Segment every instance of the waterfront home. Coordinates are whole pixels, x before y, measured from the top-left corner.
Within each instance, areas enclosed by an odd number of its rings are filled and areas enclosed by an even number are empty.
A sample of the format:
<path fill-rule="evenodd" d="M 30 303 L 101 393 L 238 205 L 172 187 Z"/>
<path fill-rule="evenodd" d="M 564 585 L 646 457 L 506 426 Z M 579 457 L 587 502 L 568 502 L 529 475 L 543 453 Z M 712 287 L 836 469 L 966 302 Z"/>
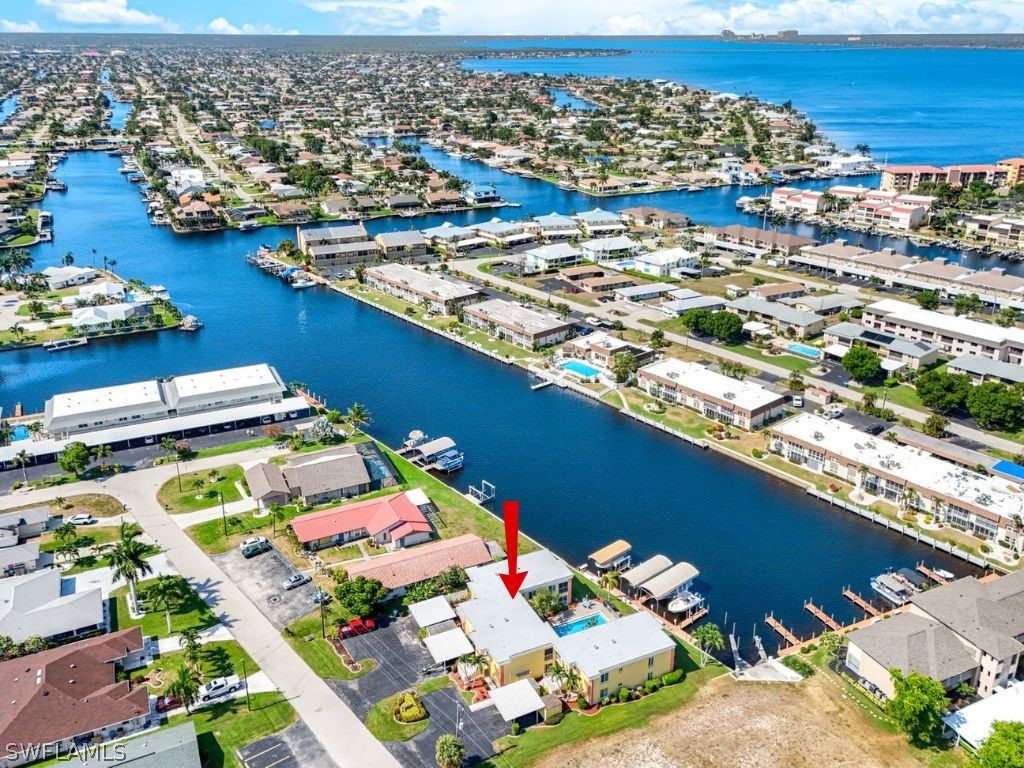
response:
<path fill-rule="evenodd" d="M 625 341 L 606 332 L 600 331 L 574 338 L 566 342 L 562 349 L 563 354 L 581 359 L 605 369 L 610 369 L 614 358 L 618 354 L 629 353 L 639 362 L 649 359 L 655 355 L 655 351 L 650 347 Z"/>
<path fill-rule="evenodd" d="M 889 670 L 895 668 L 906 674 L 918 672 L 938 681 L 951 693 L 961 683 L 969 683 L 983 699 L 997 693 L 1015 680 L 1019 661 L 1024 655 L 1024 572 L 1018 571 L 984 583 L 973 577 L 967 577 L 914 594 L 906 612 L 849 634 L 846 666 L 850 671 L 877 686 L 889 698 L 895 694 Z"/>
<path fill-rule="evenodd" d="M 620 687 L 632 688 L 647 681 L 658 680 L 674 668 L 676 643 L 662 630 L 658 619 L 645 610 L 585 630 L 556 638 L 554 642 L 556 654 L 562 663 L 576 668 L 583 679 L 580 689 L 588 702 L 596 702 L 616 695 Z"/>
<path fill-rule="evenodd" d="M 487 240 L 477 236 L 473 230 L 456 225 L 445 221 L 442 225 L 424 230 L 422 234 L 432 246 L 443 249 L 447 253 L 452 254 L 482 246 L 487 244 Z"/>
<path fill-rule="evenodd" d="M 463 195 L 466 202 L 471 205 L 479 205 L 500 202 L 502 197 L 493 186 L 476 186 L 474 185 L 465 190 Z"/>
<path fill-rule="evenodd" d="M 422 207 L 422 203 L 416 194 L 406 193 L 397 193 L 385 199 L 386 207 L 393 210 L 405 210 L 418 208 Z"/>
<path fill-rule="evenodd" d="M 296 242 L 299 250 L 306 252 L 314 246 L 331 245 L 342 243 L 360 242 L 369 239 L 368 233 L 362 223 L 351 225 L 323 227 L 296 227 Z"/>
<path fill-rule="evenodd" d="M 974 384 L 980 384 L 989 381 L 998 381 L 1008 385 L 1024 384 L 1024 366 L 980 356 L 973 354 L 962 354 L 948 363 L 947 368 L 948 373 L 962 374 L 970 376 Z"/>
<path fill-rule="evenodd" d="M 806 292 L 806 288 L 802 283 L 794 282 L 787 282 L 785 283 L 767 283 L 753 286 L 749 291 L 749 295 L 753 298 L 771 302 L 789 298 L 802 297 Z"/>
<path fill-rule="evenodd" d="M 678 247 L 635 255 L 633 259 L 632 270 L 646 275 L 658 277 L 668 277 L 674 270 L 683 269 L 693 269 L 697 267 L 700 254 Z"/>
<path fill-rule="evenodd" d="M 936 520 L 989 541 L 1004 540 L 1019 548 L 1024 541 L 1024 535 L 1013 522 L 1015 516 L 1024 515 L 1024 500 L 1015 484 L 999 477 L 984 475 L 956 465 L 922 448 L 898 444 L 868 434 L 848 424 L 808 412 L 771 427 L 771 449 L 790 461 L 811 471 L 836 477 L 901 509 L 932 515 Z"/>
<path fill-rule="evenodd" d="M 725 309 L 749 321 L 764 323 L 771 326 L 777 333 L 791 335 L 797 338 L 807 338 L 821 333 L 828 319 L 815 313 L 804 312 L 782 304 L 752 297 L 746 296 L 725 303 Z"/>
<path fill-rule="evenodd" d="M 44 268 L 41 272 L 50 290 L 59 290 L 70 287 L 85 284 L 99 277 L 99 271 L 93 268 L 69 266 L 51 266 Z"/>
<path fill-rule="evenodd" d="M 1003 164 L 965 164 L 940 167 L 925 165 L 899 165 L 887 166 L 882 169 L 881 190 L 902 192 L 916 189 L 923 182 L 933 182 L 937 184 L 947 184 L 954 187 L 966 187 L 976 181 L 999 187 L 1007 183 L 1010 166 Z"/>
<path fill-rule="evenodd" d="M 995 214 L 968 215 L 964 220 L 965 233 L 968 238 L 981 239 L 992 245 L 1015 248 L 1024 245 L 1024 217 L 1013 217 Z"/>
<path fill-rule="evenodd" d="M 414 258 L 423 256 L 426 252 L 427 242 L 421 233 L 415 230 L 400 230 L 392 232 L 381 233 L 375 236 L 374 240 L 384 257 L 392 259 L 399 258 Z"/>
<path fill-rule="evenodd" d="M 129 656 L 143 648 L 142 629 L 136 627 L 42 651 L 23 658 L 0 662 L 0 687 L 4 692 L 4 710 L 0 720 L 0 739 L 9 748 L 0 758 L 0 768 L 12 768 L 36 761 L 40 754 L 53 755 L 65 753 L 74 747 L 101 744 L 148 727 L 157 720 L 151 713 L 148 686 L 134 686 L 121 673 Z M 28 746 L 40 750 L 35 754 L 27 752 Z"/>
<path fill-rule="evenodd" d="M 365 560 L 346 563 L 346 569 L 350 578 L 362 577 L 379 580 L 390 592 L 389 598 L 401 597 L 410 586 L 436 577 L 450 568 L 457 567 L 465 569 L 491 562 L 491 553 L 483 539 L 473 534 L 464 534 L 453 538 L 433 541 Z"/>
<path fill-rule="evenodd" d="M 310 258 L 312 265 L 320 269 L 372 262 L 381 257 L 380 249 L 376 242 L 368 240 L 310 246 L 306 252 Z"/>
<path fill-rule="evenodd" d="M 6 636 L 19 643 L 30 637 L 37 636 L 57 642 L 92 633 L 105 627 L 104 601 L 99 587 L 66 593 L 62 588 L 61 571 L 53 567 L 33 572 L 0 579 L 0 636 Z"/>
<path fill-rule="evenodd" d="M 564 341 L 574 329 L 575 323 L 570 319 L 564 319 L 553 311 L 504 299 L 490 299 L 468 305 L 464 308 L 463 321 L 469 326 L 483 330 L 500 339 L 527 349 L 537 349 Z"/>
<path fill-rule="evenodd" d="M 585 241 L 581 245 L 586 261 L 601 262 L 619 259 L 624 259 L 640 253 L 644 250 L 642 244 L 623 235 Z"/>
<path fill-rule="evenodd" d="M 586 236 L 592 238 L 603 235 L 608 235 L 625 231 L 626 227 L 619 214 L 611 212 L 598 208 L 576 214 L 574 218 L 579 224 Z"/>
<path fill-rule="evenodd" d="M 129 320 L 145 318 L 154 314 L 153 307 L 148 304 L 118 303 L 83 307 L 72 310 L 71 324 L 73 328 L 91 332 L 109 331 L 125 325 Z"/>
<path fill-rule="evenodd" d="M 219 223 L 219 217 L 216 211 L 207 203 L 201 200 L 192 200 L 188 204 L 179 206 L 172 209 L 171 217 L 182 226 L 189 228 L 205 227 Z"/>
<path fill-rule="evenodd" d="M 824 331 L 825 346 L 822 351 L 825 357 L 841 361 L 854 345 L 865 346 L 878 354 L 882 359 L 882 366 L 885 371 L 892 373 L 905 367 L 915 370 L 932 365 L 937 361 L 939 352 L 936 347 L 925 342 L 913 341 L 898 336 L 869 329 L 861 325 L 849 322 L 840 322 L 828 327 Z"/>
<path fill-rule="evenodd" d="M 342 446 L 291 458 L 285 464 L 259 463 L 246 469 L 244 475 L 251 495 L 261 510 L 267 509 L 274 503 L 282 504 L 297 501 L 306 506 L 314 506 L 329 501 L 349 498 L 382 488 L 391 487 L 398 483 L 395 471 L 372 442 Z"/>
<path fill-rule="evenodd" d="M 522 262 L 523 273 L 531 274 L 569 267 L 578 264 L 582 261 L 583 255 L 581 250 L 567 243 L 559 243 L 546 245 L 531 249 L 515 257 Z"/>
<path fill-rule="evenodd" d="M 816 214 L 824 208 L 824 192 L 812 190 L 802 190 L 790 187 L 776 187 L 772 192 L 770 198 L 770 206 L 772 210 L 789 213 Z"/>
<path fill-rule="evenodd" d="M 583 234 L 576 219 L 553 212 L 549 214 L 534 217 L 524 225 L 526 229 L 545 241 L 560 240 L 566 240 L 579 237 Z"/>
<path fill-rule="evenodd" d="M 788 256 L 797 253 L 802 247 L 818 243 L 814 239 L 742 225 L 730 225 L 709 228 L 712 242 L 716 247 L 725 250 L 737 250 L 755 255 L 766 253 L 774 253 Z"/>
<path fill-rule="evenodd" d="M 498 218 L 494 218 L 489 221 L 479 224 L 473 224 L 469 226 L 479 236 L 495 247 L 507 248 L 536 240 L 536 234 L 526 231 L 525 225 L 517 222 L 506 222 Z"/>
<path fill-rule="evenodd" d="M 601 574 L 612 571 L 616 572 L 628 569 L 631 563 L 632 546 L 625 540 L 619 539 L 590 554 L 587 559 L 587 567 L 596 573 Z"/>
<path fill-rule="evenodd" d="M 1021 183 L 1024 183 L 1024 158 L 1017 157 L 998 161 L 996 165 L 1005 170 L 1006 174 L 1006 179 L 1005 184 L 1009 187 L 1014 187 Z"/>
<path fill-rule="evenodd" d="M 683 214 L 651 206 L 642 206 L 622 209 L 620 215 L 623 221 L 630 225 L 638 227 L 649 226 L 658 229 L 681 229 L 690 225 L 690 218 Z"/>
<path fill-rule="evenodd" d="M 425 306 L 431 313 L 448 315 L 454 314 L 457 307 L 464 306 L 483 298 L 483 294 L 469 283 L 449 277 L 445 277 L 404 265 L 395 263 L 376 266 L 365 269 L 364 280 L 367 285 L 412 304 Z"/>
<path fill-rule="evenodd" d="M 451 208 L 459 206 L 463 202 L 463 198 L 460 193 L 453 190 L 440 189 L 440 190 L 427 192 L 424 197 L 427 204 L 433 208 Z"/>
<path fill-rule="evenodd" d="M 342 545 L 365 538 L 371 538 L 374 546 L 399 549 L 428 541 L 435 531 L 423 512 L 431 503 L 424 493 L 401 492 L 389 495 L 309 513 L 293 518 L 289 524 L 303 548 L 309 551 L 316 551 L 331 546 Z"/>
<path fill-rule="evenodd" d="M 839 313 L 848 312 L 856 308 L 864 306 L 864 302 L 854 297 L 839 293 L 825 294 L 817 293 L 808 295 L 800 295 L 792 297 L 779 299 L 779 303 L 801 311 L 815 313 L 820 315 L 829 316 Z"/>
<path fill-rule="evenodd" d="M 921 227 L 927 220 L 928 208 L 919 205 L 891 204 L 886 202 L 868 199 L 856 202 L 852 209 L 853 219 L 856 224 L 867 226 L 878 226 L 907 232 Z"/>
<path fill-rule="evenodd" d="M 972 354 L 1018 365 L 1024 364 L 1024 331 L 1016 327 L 1003 327 L 967 318 L 924 309 L 916 305 L 892 299 L 884 299 L 865 306 L 862 318 L 862 324 L 873 330 L 935 345 L 944 354 Z"/>
<path fill-rule="evenodd" d="M 754 429 L 784 413 L 786 396 L 772 391 L 749 379 L 738 380 L 713 371 L 701 365 L 672 358 L 666 358 L 641 368 L 637 372 L 637 385 L 649 395 L 669 403 L 683 405 L 696 411 L 707 418 L 749 430 Z"/>

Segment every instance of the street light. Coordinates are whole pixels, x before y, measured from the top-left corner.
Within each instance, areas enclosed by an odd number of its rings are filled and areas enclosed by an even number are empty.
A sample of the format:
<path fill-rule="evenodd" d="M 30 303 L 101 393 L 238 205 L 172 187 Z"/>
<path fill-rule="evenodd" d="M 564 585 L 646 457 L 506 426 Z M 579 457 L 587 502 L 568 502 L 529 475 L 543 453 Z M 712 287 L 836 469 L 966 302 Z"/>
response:
<path fill-rule="evenodd" d="M 326 640 L 326 626 L 325 603 L 326 602 L 325 598 L 321 593 L 319 601 L 320 614 L 322 629 L 322 637 Z"/>

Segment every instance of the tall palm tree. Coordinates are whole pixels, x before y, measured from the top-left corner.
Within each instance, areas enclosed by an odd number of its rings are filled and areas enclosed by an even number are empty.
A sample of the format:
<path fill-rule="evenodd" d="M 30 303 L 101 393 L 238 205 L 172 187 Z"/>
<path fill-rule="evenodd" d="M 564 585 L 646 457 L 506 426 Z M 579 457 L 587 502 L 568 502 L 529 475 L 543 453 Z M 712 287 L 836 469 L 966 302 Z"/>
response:
<path fill-rule="evenodd" d="M 620 573 L 616 570 L 610 570 L 601 575 L 599 581 L 600 585 L 609 591 L 609 597 L 611 597 L 611 590 L 618 586 Z"/>
<path fill-rule="evenodd" d="M 347 420 L 357 434 L 361 427 L 372 422 L 372 417 L 367 407 L 357 402 L 352 404 L 349 408 L 346 415 Z"/>
<path fill-rule="evenodd" d="M 438 739 L 435 746 L 435 759 L 439 768 L 459 768 L 463 765 L 466 755 L 466 750 L 465 746 L 457 736 L 450 734 L 443 734 Z"/>
<path fill-rule="evenodd" d="M 280 504 L 275 502 L 271 504 L 268 510 L 270 519 L 271 519 L 273 532 L 272 535 L 276 538 L 277 534 L 276 530 L 279 523 L 283 523 L 286 519 L 286 512 L 284 507 Z"/>
<path fill-rule="evenodd" d="M 146 588 L 145 595 L 157 608 L 164 609 L 168 634 L 171 634 L 171 608 L 183 602 L 188 597 L 188 590 L 184 581 L 180 578 L 168 575 L 159 575 L 153 583 Z"/>
<path fill-rule="evenodd" d="M 197 675 L 199 672 L 199 665 L 201 658 L 201 644 L 199 638 L 199 630 L 194 627 L 185 627 L 179 633 L 179 644 L 184 650 L 185 661 L 191 666 Z"/>
<path fill-rule="evenodd" d="M 63 523 L 54 530 L 54 536 L 57 541 L 61 542 L 65 542 L 77 539 L 77 530 L 75 526 L 69 523 Z"/>
<path fill-rule="evenodd" d="M 717 625 L 711 622 L 706 622 L 695 629 L 692 636 L 701 654 L 701 666 L 704 667 L 710 657 L 710 651 L 715 650 L 722 650 L 724 647 L 724 638 L 720 630 Z"/>
<path fill-rule="evenodd" d="M 28 485 L 26 465 L 32 462 L 32 457 L 24 450 L 20 450 L 14 457 L 14 462 L 18 464 L 21 468 L 23 473 L 23 480 L 25 485 Z"/>
<path fill-rule="evenodd" d="M 108 556 L 108 562 L 116 581 L 125 581 L 129 587 L 131 606 L 138 612 L 136 587 L 141 578 L 152 573 L 152 567 L 145 557 L 148 547 L 137 538 L 141 535 L 141 530 L 137 524 L 128 522 L 122 522 L 120 528 L 120 534 L 118 542 L 110 549 Z"/>
<path fill-rule="evenodd" d="M 181 700 L 185 707 L 188 714 L 191 714 L 190 705 L 198 695 L 200 690 L 200 683 L 196 676 L 195 672 L 185 667 L 181 667 L 178 671 L 176 679 L 170 684 L 168 691 L 174 696 Z"/>
<path fill-rule="evenodd" d="M 94 459 L 101 461 L 101 470 L 105 471 L 107 467 L 105 459 L 111 456 L 114 453 L 110 445 L 97 445 L 91 449 L 91 453 Z"/>

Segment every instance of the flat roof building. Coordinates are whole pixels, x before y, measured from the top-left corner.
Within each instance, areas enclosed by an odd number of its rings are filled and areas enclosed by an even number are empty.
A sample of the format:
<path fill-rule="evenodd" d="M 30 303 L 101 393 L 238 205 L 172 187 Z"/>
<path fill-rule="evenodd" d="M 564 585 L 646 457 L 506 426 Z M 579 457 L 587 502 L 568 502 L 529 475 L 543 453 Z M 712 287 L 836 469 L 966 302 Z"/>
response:
<path fill-rule="evenodd" d="M 420 270 L 403 264 L 384 264 L 367 268 L 364 274 L 364 280 L 370 286 L 415 305 L 427 304 L 432 312 L 439 314 L 452 314 L 457 306 L 464 305 L 481 299 L 483 295 L 478 289 L 463 281 Z"/>
<path fill-rule="evenodd" d="M 527 349 L 533 349 L 559 343 L 567 338 L 576 324 L 570 320 L 564 320 L 554 312 L 504 299 L 490 299 L 465 306 L 463 315 L 465 324 L 494 334 L 497 338 Z"/>

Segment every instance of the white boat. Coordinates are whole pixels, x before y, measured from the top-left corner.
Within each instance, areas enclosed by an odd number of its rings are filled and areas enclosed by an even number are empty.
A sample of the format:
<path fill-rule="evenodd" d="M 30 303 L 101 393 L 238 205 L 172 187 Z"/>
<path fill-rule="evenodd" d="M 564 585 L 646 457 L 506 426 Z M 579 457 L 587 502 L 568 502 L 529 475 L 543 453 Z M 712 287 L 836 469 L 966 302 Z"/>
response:
<path fill-rule="evenodd" d="M 910 585 L 893 573 L 884 573 L 872 579 L 871 584 L 872 589 L 895 606 L 901 606 L 908 602 L 914 594 L 915 590 Z"/>
<path fill-rule="evenodd" d="M 62 339 L 47 341 L 42 344 L 42 348 L 50 352 L 59 351 L 88 344 L 88 338 L 83 338 Z"/>
<path fill-rule="evenodd" d="M 313 287 L 317 285 L 316 281 L 309 279 L 304 278 L 291 282 L 290 284 L 292 288 L 297 290 L 309 288 Z"/>
<path fill-rule="evenodd" d="M 954 573 L 944 569 L 936 568 L 932 570 L 935 575 L 943 579 L 952 580 L 956 578 Z"/>
<path fill-rule="evenodd" d="M 692 185 L 688 187 L 687 186 L 687 191 L 690 192 L 699 192 L 703 190 L 703 187 L 696 185 Z"/>
<path fill-rule="evenodd" d="M 671 613 L 684 613 L 700 606 L 703 602 L 704 598 L 700 595 L 687 590 L 681 593 L 667 605 L 667 610 Z"/>
<path fill-rule="evenodd" d="M 263 226 L 259 221 L 252 220 L 248 221 L 244 221 L 240 223 L 238 228 L 240 232 L 250 232 L 255 231 L 259 229 Z"/>

